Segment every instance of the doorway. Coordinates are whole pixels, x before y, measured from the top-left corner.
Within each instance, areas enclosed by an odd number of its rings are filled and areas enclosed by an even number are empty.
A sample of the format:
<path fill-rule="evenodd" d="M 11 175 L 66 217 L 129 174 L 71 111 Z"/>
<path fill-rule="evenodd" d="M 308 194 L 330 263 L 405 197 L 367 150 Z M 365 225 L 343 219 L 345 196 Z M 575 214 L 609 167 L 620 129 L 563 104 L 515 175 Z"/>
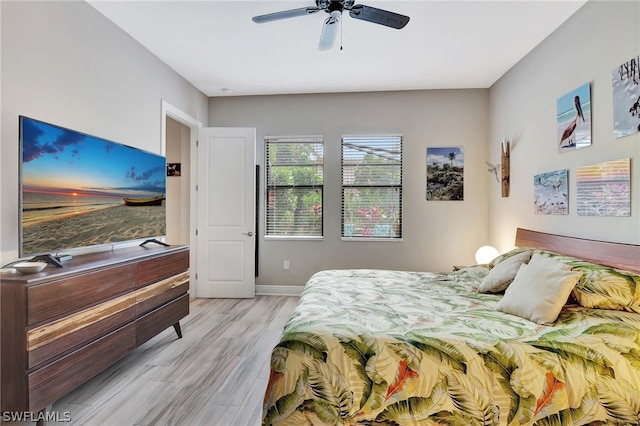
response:
<path fill-rule="evenodd" d="M 167 163 L 180 163 L 180 176 L 167 177 L 167 199 L 172 201 L 167 206 L 167 226 L 166 239 L 169 244 L 188 244 L 190 248 L 190 270 L 195 272 L 196 264 L 195 234 L 191 231 L 195 229 L 196 217 L 195 197 L 192 196 L 192 182 L 195 182 L 196 171 L 195 150 L 198 128 L 202 127 L 202 123 L 178 108 L 163 100 L 161 106 L 161 154 L 167 156 Z M 189 291 L 191 297 L 197 297 L 194 280 Z"/>
<path fill-rule="evenodd" d="M 253 297 L 255 293 L 255 169 L 255 128 L 202 128 L 201 123 L 163 101 L 162 118 L 162 153 L 167 157 L 167 164 L 173 164 L 173 176 L 167 176 L 167 224 L 166 239 L 169 244 L 190 244 L 190 269 L 192 277 L 189 293 L 191 297 Z M 209 179 L 212 172 L 221 174 Z M 203 143 L 200 148 L 197 143 L 200 137 Z M 198 191 L 198 182 L 205 186 Z M 198 239 L 206 242 L 199 244 Z M 212 202 L 215 208 L 211 209 Z"/>
<path fill-rule="evenodd" d="M 166 241 L 172 245 L 190 245 L 190 195 L 191 179 L 190 138 L 190 128 L 170 117 L 167 117 L 165 130 L 166 138 L 166 154 L 167 169 L 166 192 L 166 220 L 167 224 L 166 235 Z"/>
<path fill-rule="evenodd" d="M 256 231 L 255 227 L 256 195 L 255 150 L 256 128 L 224 128 L 200 128 L 198 132 L 197 161 L 197 180 L 199 188 L 197 192 L 197 269 L 190 269 L 197 274 L 196 291 L 197 297 L 251 298 L 255 296 L 255 281 Z"/>

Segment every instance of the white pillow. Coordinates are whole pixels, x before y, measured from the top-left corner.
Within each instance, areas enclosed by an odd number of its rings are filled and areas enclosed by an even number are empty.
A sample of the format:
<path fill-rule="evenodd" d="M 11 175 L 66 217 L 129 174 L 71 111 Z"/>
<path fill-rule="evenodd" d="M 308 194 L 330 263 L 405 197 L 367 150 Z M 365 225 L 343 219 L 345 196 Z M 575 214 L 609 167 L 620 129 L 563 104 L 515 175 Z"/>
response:
<path fill-rule="evenodd" d="M 565 264 L 551 258 L 535 253 L 529 263 L 521 266 L 512 283 L 506 290 L 504 296 L 497 305 L 497 310 L 522 317 L 537 323 L 548 325 L 555 321 L 566 302 L 570 293 L 582 275 L 581 271 L 573 271 Z"/>
<path fill-rule="evenodd" d="M 514 255 L 507 258 L 492 268 L 482 281 L 478 289 L 478 292 L 483 293 L 496 293 L 504 291 L 511 283 L 515 277 L 521 265 L 525 263 L 528 263 L 532 255 L 532 251 L 528 250 Z"/>

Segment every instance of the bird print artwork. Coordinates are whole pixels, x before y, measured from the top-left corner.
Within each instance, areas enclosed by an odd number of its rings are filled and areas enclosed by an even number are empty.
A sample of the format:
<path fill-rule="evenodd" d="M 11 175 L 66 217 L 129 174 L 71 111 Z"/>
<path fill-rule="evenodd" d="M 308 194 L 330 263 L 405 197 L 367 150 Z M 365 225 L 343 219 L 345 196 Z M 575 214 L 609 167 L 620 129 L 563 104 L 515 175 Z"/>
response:
<path fill-rule="evenodd" d="M 568 196 L 568 169 L 563 169 L 550 172 L 545 172 L 534 176 L 534 210 L 535 214 L 546 215 L 569 215 Z"/>
<path fill-rule="evenodd" d="M 576 95 L 574 98 L 574 102 L 576 113 L 575 117 L 564 130 L 561 137 L 560 144 L 561 148 L 571 147 L 575 147 L 576 142 L 575 140 L 576 128 L 580 119 L 584 123 L 584 117 L 580 103 L 580 98 Z"/>
<path fill-rule="evenodd" d="M 557 100 L 557 110 L 558 148 L 559 152 L 564 152 L 575 149 L 586 147 L 591 145 L 591 108 L 590 83 L 587 83 L 568 93 Z"/>
<path fill-rule="evenodd" d="M 640 132 L 640 55 L 634 57 L 615 68 L 612 72 L 613 105 L 614 125 L 613 133 L 615 138 L 620 138 Z"/>

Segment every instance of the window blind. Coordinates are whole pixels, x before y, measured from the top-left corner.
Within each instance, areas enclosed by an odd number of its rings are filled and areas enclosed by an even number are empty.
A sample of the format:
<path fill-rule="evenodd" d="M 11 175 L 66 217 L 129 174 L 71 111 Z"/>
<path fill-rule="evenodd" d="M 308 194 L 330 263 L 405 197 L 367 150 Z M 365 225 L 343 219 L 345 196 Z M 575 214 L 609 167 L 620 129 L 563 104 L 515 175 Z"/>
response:
<path fill-rule="evenodd" d="M 342 141 L 342 238 L 369 238 L 400 239 L 402 234 L 402 136 L 343 136 Z"/>
<path fill-rule="evenodd" d="M 321 237 L 323 233 L 323 138 L 319 136 L 309 136 L 305 137 L 265 137 L 266 207 L 266 218 L 265 235 L 279 237 Z"/>

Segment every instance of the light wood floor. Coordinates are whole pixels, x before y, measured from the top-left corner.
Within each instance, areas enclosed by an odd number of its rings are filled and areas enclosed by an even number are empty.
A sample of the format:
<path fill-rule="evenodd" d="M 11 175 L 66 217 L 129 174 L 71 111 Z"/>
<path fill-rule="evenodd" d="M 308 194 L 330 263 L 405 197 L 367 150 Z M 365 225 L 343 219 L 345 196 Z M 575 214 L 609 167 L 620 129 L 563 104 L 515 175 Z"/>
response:
<path fill-rule="evenodd" d="M 124 359 L 54 404 L 50 411 L 62 413 L 70 412 L 71 423 L 48 422 L 47 425 L 192 425 L 231 426 L 260 425 L 262 401 L 269 374 L 270 353 L 280 337 L 283 327 L 298 301 L 298 297 L 270 296 L 258 296 L 254 299 L 197 299 L 191 302 L 189 315 L 181 321 L 183 338 L 178 340 L 173 328 L 168 329 L 138 348 Z"/>

